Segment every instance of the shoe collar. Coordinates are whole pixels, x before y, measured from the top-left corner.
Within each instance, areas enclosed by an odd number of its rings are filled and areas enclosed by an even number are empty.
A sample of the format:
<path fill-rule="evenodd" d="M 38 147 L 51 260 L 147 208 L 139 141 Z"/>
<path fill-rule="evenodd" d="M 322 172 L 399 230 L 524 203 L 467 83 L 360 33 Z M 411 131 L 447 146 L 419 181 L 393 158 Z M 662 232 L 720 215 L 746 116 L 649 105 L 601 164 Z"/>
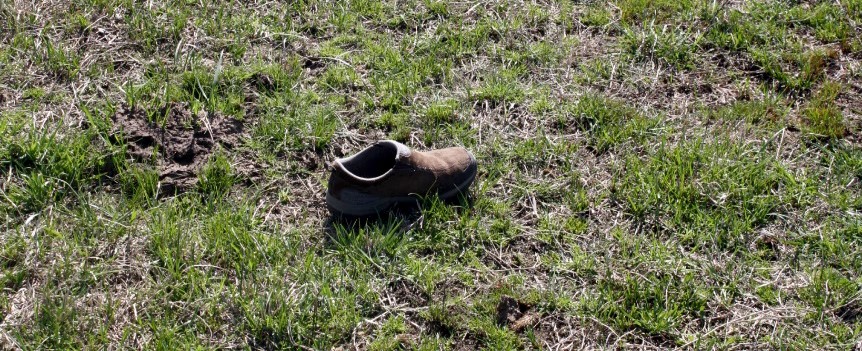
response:
<path fill-rule="evenodd" d="M 398 164 L 402 159 L 409 158 L 411 154 L 411 150 L 405 145 L 396 141 L 390 140 L 381 140 L 374 145 L 370 146 L 356 154 L 352 156 L 344 158 L 340 158 L 333 161 L 332 167 L 338 172 L 353 180 L 365 183 L 375 182 L 385 178 L 394 170 L 394 166 Z M 367 158 L 374 152 L 374 148 L 383 147 L 388 149 L 387 152 L 393 152 L 394 158 L 392 162 L 392 166 L 388 168 L 385 172 L 377 176 L 371 177 L 364 177 L 357 174 L 348 168 L 351 162 L 359 162 L 363 158 Z"/>

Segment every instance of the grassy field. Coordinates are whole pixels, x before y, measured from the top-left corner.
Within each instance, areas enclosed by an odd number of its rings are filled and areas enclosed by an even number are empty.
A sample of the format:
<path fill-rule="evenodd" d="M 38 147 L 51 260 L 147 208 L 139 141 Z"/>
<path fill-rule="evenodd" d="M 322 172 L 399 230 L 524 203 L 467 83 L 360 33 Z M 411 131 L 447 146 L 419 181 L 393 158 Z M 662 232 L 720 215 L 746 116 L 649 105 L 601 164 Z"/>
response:
<path fill-rule="evenodd" d="M 786 1 L 617 0 L 613 2 L 525 1 L 233 1 L 222 3 L 185 0 L 0 0 L 0 349 L 322 349 L 417 350 L 516 349 L 862 349 L 862 0 Z M 480 172 L 470 196 L 453 205 L 426 197 L 419 210 L 361 223 L 332 221 L 323 202 L 329 162 L 389 137 L 421 150 L 462 144 L 478 157 Z"/>

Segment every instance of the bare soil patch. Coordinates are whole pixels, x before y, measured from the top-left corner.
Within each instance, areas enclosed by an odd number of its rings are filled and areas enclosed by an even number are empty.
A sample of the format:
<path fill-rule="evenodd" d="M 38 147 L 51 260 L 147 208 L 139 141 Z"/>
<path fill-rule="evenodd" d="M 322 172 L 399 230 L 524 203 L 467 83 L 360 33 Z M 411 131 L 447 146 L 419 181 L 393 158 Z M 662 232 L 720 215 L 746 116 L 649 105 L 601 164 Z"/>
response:
<path fill-rule="evenodd" d="M 239 145 L 244 132 L 244 122 L 216 113 L 200 112 L 194 115 L 186 103 L 173 103 L 159 110 L 156 116 L 165 116 L 162 123 L 151 120 L 148 112 L 140 108 L 121 107 L 113 117 L 115 138 L 127 145 L 127 154 L 139 161 L 145 162 L 155 159 L 158 169 L 162 192 L 168 194 L 190 190 L 197 184 L 199 172 L 219 146 L 229 149 Z"/>

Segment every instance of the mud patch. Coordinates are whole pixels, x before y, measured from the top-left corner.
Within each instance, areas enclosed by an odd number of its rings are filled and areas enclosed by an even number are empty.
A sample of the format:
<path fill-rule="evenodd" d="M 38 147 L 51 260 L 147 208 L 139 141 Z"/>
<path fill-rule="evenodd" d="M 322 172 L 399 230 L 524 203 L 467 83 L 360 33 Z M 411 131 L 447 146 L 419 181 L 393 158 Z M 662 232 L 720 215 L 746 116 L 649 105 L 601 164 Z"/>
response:
<path fill-rule="evenodd" d="M 190 190 L 196 186 L 199 172 L 219 146 L 229 150 L 239 145 L 244 129 L 243 122 L 220 114 L 212 114 L 202 111 L 194 115 L 186 103 L 173 103 L 157 111 L 156 116 L 163 116 L 163 123 L 148 120 L 148 112 L 139 108 L 121 107 L 113 117 L 114 129 L 112 133 L 116 141 L 127 145 L 127 153 L 136 160 L 145 162 L 155 160 L 158 168 L 161 194 L 173 194 Z"/>

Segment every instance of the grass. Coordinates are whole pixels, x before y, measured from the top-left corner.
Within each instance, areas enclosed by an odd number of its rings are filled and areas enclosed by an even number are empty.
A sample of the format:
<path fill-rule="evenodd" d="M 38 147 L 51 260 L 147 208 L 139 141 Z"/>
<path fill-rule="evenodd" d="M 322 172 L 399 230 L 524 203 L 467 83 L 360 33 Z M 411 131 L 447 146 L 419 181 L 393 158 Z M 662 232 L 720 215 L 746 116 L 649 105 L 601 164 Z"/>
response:
<path fill-rule="evenodd" d="M 833 82 L 826 82 L 814 95 L 809 103 L 809 106 L 802 111 L 806 123 L 807 129 L 813 135 L 826 138 L 841 138 L 846 132 L 846 128 L 842 111 L 835 104 L 835 100 L 840 92 L 841 86 Z"/>
<path fill-rule="evenodd" d="M 853 349 L 862 346 L 862 218 L 862 155 L 859 105 L 862 4 L 858 0 L 795 2 L 642 1 L 588 2 L 308 1 L 282 3 L 96 0 L 49 4 L 0 1 L 0 347 L 15 349 L 241 349 L 502 350 L 587 348 L 770 349 Z M 469 197 L 447 204 L 434 197 L 421 199 L 419 211 L 354 223 L 331 220 L 324 202 L 328 163 L 385 137 L 421 150 L 461 145 L 475 153 L 481 170 Z M 243 127 L 233 144 L 215 145 L 193 174 L 195 186 L 180 194 L 166 193 L 165 159 L 135 156 L 134 146 L 118 138 L 116 113 L 133 107 L 147 113 L 148 121 L 164 125 L 168 106 L 184 106 L 199 129 L 210 128 L 198 116 L 226 116 Z M 527 318 L 500 323 L 499 311 L 512 298 Z"/>

